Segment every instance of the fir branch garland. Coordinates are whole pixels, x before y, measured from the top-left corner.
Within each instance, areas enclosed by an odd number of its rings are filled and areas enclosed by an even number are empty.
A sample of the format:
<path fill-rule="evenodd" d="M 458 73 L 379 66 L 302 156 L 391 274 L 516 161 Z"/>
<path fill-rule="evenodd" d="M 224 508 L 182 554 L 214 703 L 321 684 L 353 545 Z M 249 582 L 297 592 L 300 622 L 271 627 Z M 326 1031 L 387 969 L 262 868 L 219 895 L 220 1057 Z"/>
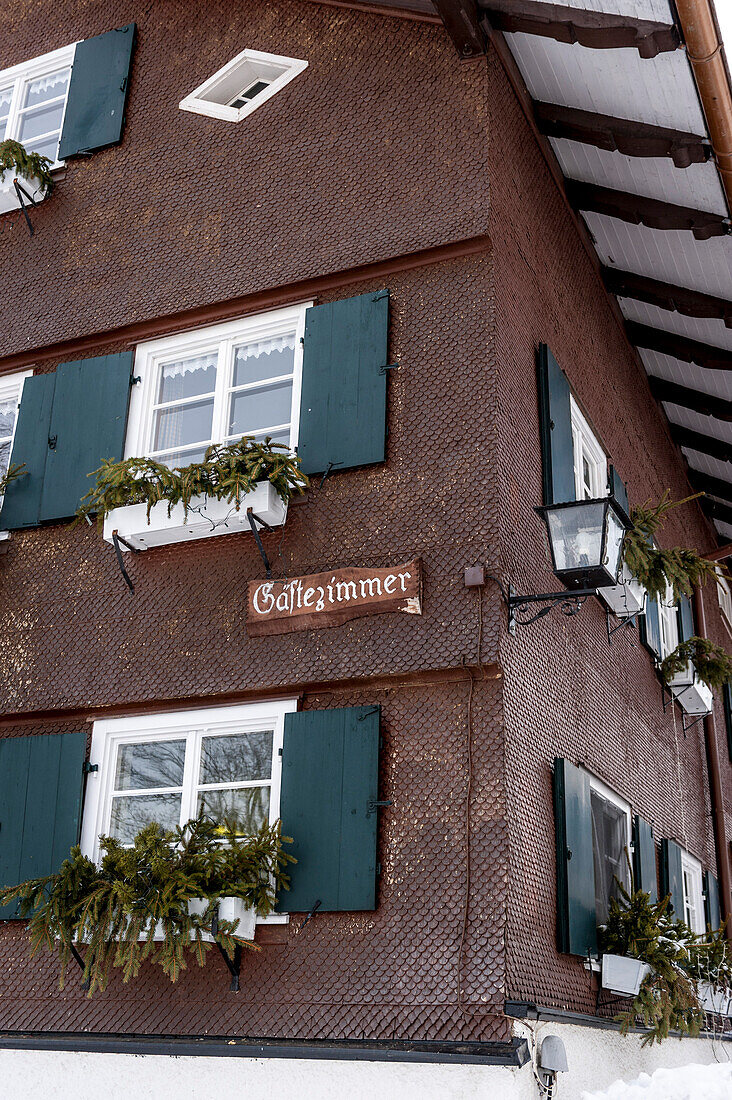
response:
<path fill-rule="evenodd" d="M 671 510 L 696 500 L 705 494 L 695 494 L 679 501 L 672 501 L 668 489 L 657 504 L 650 501 L 631 510 L 632 525 L 625 535 L 623 550 L 623 559 L 631 573 L 646 589 L 650 599 L 665 597 L 667 589 L 670 585 L 676 600 L 682 595 L 691 596 L 696 586 L 702 586 L 716 577 L 717 563 L 705 559 L 695 549 L 675 547 L 668 549 L 660 549 L 652 544 Z"/>
<path fill-rule="evenodd" d="M 708 639 L 697 636 L 692 636 L 679 644 L 661 663 L 660 670 L 664 682 L 668 684 L 675 675 L 683 671 L 689 662 L 692 663 L 699 678 L 714 690 L 721 690 L 732 678 L 732 657 L 720 646 L 713 643 Z"/>
<path fill-rule="evenodd" d="M 142 503 L 147 504 L 147 519 L 155 504 L 166 500 L 169 516 L 174 505 L 183 504 L 185 520 L 194 497 L 207 497 L 226 501 L 239 509 L 243 498 L 260 481 L 269 480 L 286 504 L 292 497 L 305 491 L 309 484 L 307 476 L 302 472 L 298 457 L 292 454 L 286 444 L 273 442 L 269 436 L 259 443 L 250 435 L 232 443 L 211 445 L 207 448 L 202 462 L 182 467 L 171 468 L 151 458 L 132 458 L 122 461 L 105 460 L 100 468 L 88 475 L 97 479 L 95 485 L 83 499 L 77 513 L 79 519 L 96 512 L 100 525 L 106 515 L 115 508 Z"/>
<path fill-rule="evenodd" d="M 84 945 L 84 980 L 89 983 L 89 996 L 105 988 L 114 969 L 121 969 L 124 983 L 136 977 L 145 960 L 160 966 L 174 983 L 186 967 L 189 955 L 202 967 L 212 945 L 203 934 L 213 935 L 212 921 L 220 897 L 238 897 L 261 917 L 272 912 L 278 891 L 289 888 L 286 866 L 296 860 L 282 849 L 291 839 L 281 835 L 279 821 L 270 827 L 266 822 L 254 837 L 243 837 L 234 822 L 219 823 L 201 816 L 170 832 L 153 822 L 139 832 L 130 848 L 111 837 L 100 837 L 103 856 L 99 867 L 75 846 L 57 873 L 0 890 L 0 906 L 17 900 L 21 917 L 29 918 L 30 956 L 44 949 L 59 955 L 61 989 L 75 944 Z M 237 946 L 258 950 L 253 943 L 238 936 L 236 921 L 219 921 L 214 939 L 231 958 Z M 188 901 L 203 898 L 209 902 L 204 912 L 189 912 Z M 158 931 L 163 939 L 153 939 Z"/>
<path fill-rule="evenodd" d="M 0 142 L 0 181 L 4 180 L 6 172 L 10 171 L 29 181 L 37 178 L 40 183 L 43 194 L 48 196 L 53 188 L 53 180 L 50 172 L 51 160 L 47 157 L 34 152 L 29 153 L 20 142 L 10 139 Z"/>
<path fill-rule="evenodd" d="M 25 464 L 11 464 L 6 471 L 0 478 L 0 497 L 4 495 L 9 485 L 16 480 L 26 475 L 28 471 Z"/>

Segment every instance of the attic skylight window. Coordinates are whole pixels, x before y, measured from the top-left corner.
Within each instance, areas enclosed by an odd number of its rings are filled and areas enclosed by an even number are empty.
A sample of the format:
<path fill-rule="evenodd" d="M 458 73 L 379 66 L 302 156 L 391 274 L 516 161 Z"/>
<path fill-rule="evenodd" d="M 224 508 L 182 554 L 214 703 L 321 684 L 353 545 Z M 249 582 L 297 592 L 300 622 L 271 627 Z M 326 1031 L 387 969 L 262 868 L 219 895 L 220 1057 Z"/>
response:
<path fill-rule="evenodd" d="M 239 122 L 278 92 L 308 66 L 306 61 L 249 50 L 245 50 L 180 102 L 181 109 L 229 121 Z"/>

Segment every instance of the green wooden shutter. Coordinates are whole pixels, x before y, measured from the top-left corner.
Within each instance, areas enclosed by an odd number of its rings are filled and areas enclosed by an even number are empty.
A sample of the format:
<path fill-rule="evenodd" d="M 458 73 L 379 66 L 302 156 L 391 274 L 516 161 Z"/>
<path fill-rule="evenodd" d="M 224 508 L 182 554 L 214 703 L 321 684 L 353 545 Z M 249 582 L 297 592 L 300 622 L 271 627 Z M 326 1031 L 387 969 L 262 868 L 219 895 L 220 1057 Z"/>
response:
<path fill-rule="evenodd" d="M 30 376 L 24 380 L 11 457 L 10 464 L 25 464 L 28 473 L 8 486 L 0 512 L 0 528 L 10 530 L 37 525 L 39 521 L 47 455 L 51 416 L 56 380 L 56 373 Z"/>
<path fill-rule="evenodd" d="M 609 486 L 610 493 L 627 514 L 629 515 L 629 504 L 627 490 L 626 486 L 619 475 L 615 466 L 611 464 L 609 468 Z"/>
<path fill-rule="evenodd" d="M 661 890 L 662 896 L 670 895 L 670 908 L 676 918 L 683 920 L 685 911 L 684 904 L 682 864 L 682 850 L 678 844 L 673 841 L 664 838 L 661 842 Z"/>
<path fill-rule="evenodd" d="M 657 659 L 661 660 L 661 638 L 660 615 L 658 600 L 648 596 L 646 603 L 646 614 L 639 618 L 639 630 L 641 640 Z"/>
<path fill-rule="evenodd" d="M 384 290 L 310 308 L 306 311 L 300 421 L 297 451 L 304 471 L 309 474 L 325 471 L 332 465 L 336 471 L 385 461 L 386 430 L 386 377 L 389 292 Z"/>
<path fill-rule="evenodd" d="M 564 759 L 556 758 L 554 765 L 554 791 L 557 873 L 557 922 L 559 951 L 585 956 L 597 953 L 597 928 L 595 904 L 595 884 L 589 776 Z"/>
<path fill-rule="evenodd" d="M 0 738 L 0 886 L 11 886 L 30 879 L 54 873 L 78 841 L 81 815 L 83 772 L 87 734 L 83 731 L 64 734 Z M 17 915 L 14 903 L 0 910 L 0 919 L 12 919 Z"/>
<path fill-rule="evenodd" d="M 354 707 L 341 709 L 292 713 L 285 716 L 281 796 L 282 833 L 293 838 L 294 844 L 286 849 L 299 861 L 288 869 L 292 879 L 290 891 L 279 895 L 280 912 L 308 912 L 318 900 L 318 911 L 375 910 L 377 809 L 373 804 L 377 798 L 380 707 Z"/>
<path fill-rule="evenodd" d="M 56 372 L 25 379 L 11 459 L 12 463 L 24 463 L 30 473 L 9 486 L 0 515 L 0 527 L 9 530 L 72 517 L 92 484 L 88 475 L 100 466 L 104 458 L 120 459 L 123 454 L 129 400 L 133 352 L 122 353 L 60 364 Z"/>
<path fill-rule="evenodd" d="M 656 851 L 654 836 L 650 824 L 636 814 L 633 824 L 633 868 L 636 888 L 643 890 L 650 895 L 651 902 L 655 903 L 658 899 Z"/>
<path fill-rule="evenodd" d="M 692 637 L 695 632 L 693 608 L 691 600 L 688 596 L 683 595 L 679 597 L 678 606 L 679 641 L 682 642 Z"/>
<path fill-rule="evenodd" d="M 122 353 L 64 363 L 59 366 L 50 425 L 50 436 L 55 445 L 48 453 L 40 514 L 41 522 L 67 518 L 74 515 L 82 498 L 93 485 L 88 475 L 99 467 L 103 458 L 120 459 L 123 454 L 129 400 L 133 352 Z"/>
<path fill-rule="evenodd" d="M 135 38 L 135 23 L 80 42 L 76 47 L 58 155 L 62 159 L 118 143 L 122 134 L 132 52 Z"/>
<path fill-rule="evenodd" d="M 714 931 L 718 930 L 721 924 L 721 915 L 720 906 L 719 887 L 717 878 L 709 871 L 704 871 L 705 919 L 706 925 Z"/>
<path fill-rule="evenodd" d="M 730 762 L 732 762 L 732 684 L 728 682 L 724 685 L 723 692 L 723 703 L 729 755 Z"/>
<path fill-rule="evenodd" d="M 537 363 L 540 424 L 543 470 L 543 492 L 544 504 L 548 505 L 575 500 L 574 455 L 570 398 L 571 390 L 567 379 L 547 345 L 540 344 Z"/>

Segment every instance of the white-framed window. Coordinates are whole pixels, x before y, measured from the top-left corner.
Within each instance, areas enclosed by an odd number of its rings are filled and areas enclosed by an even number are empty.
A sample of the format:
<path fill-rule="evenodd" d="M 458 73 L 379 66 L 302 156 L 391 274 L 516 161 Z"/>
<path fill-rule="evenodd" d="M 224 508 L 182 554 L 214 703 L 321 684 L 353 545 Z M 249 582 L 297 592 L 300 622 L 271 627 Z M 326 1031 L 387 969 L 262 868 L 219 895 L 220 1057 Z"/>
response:
<path fill-rule="evenodd" d="M 729 582 L 723 574 L 721 569 L 718 565 L 715 569 L 716 575 L 718 599 L 721 612 L 726 625 L 732 632 L 732 592 Z"/>
<path fill-rule="evenodd" d="M 272 702 L 211 708 L 102 720 L 93 725 L 90 765 L 99 767 L 88 775 L 82 830 L 82 851 L 92 859 L 99 860 L 99 835 L 111 835 L 128 845 L 140 829 L 154 821 L 167 829 L 182 825 L 202 811 L 215 820 L 236 820 L 244 835 L 255 832 L 265 820 L 271 824 L 279 818 L 280 805 L 281 757 L 285 714 L 297 710 L 296 700 L 280 700 Z"/>
<path fill-rule="evenodd" d="M 669 655 L 679 644 L 678 604 L 675 599 L 672 588 L 667 586 L 665 597 L 658 599 L 661 652 L 661 660 Z"/>
<path fill-rule="evenodd" d="M 49 158 L 54 167 L 59 165 L 57 158 L 59 143 L 63 122 L 75 49 L 75 43 L 0 72 L 0 140 L 13 139 L 23 144 L 27 152 L 36 152 Z"/>
<path fill-rule="evenodd" d="M 31 375 L 33 371 L 24 371 L 0 376 L 0 478 L 4 475 L 10 463 L 12 447 L 24 380 Z"/>
<path fill-rule="evenodd" d="M 597 924 L 605 924 L 608 918 L 610 897 L 618 896 L 617 886 L 618 880 L 628 889 L 630 884 L 629 861 L 631 850 L 631 810 L 629 804 L 593 775 L 589 775 L 595 879 L 595 899 Z"/>
<path fill-rule="evenodd" d="M 681 853 L 682 881 L 684 908 L 683 919 L 691 931 L 698 934 L 705 932 L 705 918 L 703 902 L 702 873 L 702 867 L 698 860 L 682 849 Z"/>
<path fill-rule="evenodd" d="M 307 67 L 307 61 L 246 49 L 183 99 L 179 105 L 180 109 L 206 115 L 228 121 L 239 122 L 278 92 Z"/>
<path fill-rule="evenodd" d="M 570 406 L 573 443 L 576 500 L 603 498 L 608 495 L 608 473 L 607 456 L 600 443 L 578 406 L 573 396 L 570 396 Z"/>
<path fill-rule="evenodd" d="M 151 457 L 170 466 L 184 466 L 201 460 L 209 444 L 230 442 L 250 434 L 261 442 L 266 436 L 293 449 L 297 443 L 301 387 L 302 345 L 306 305 L 302 304 L 141 344 L 136 349 L 135 374 L 141 380 L 132 390 L 125 457 Z"/>

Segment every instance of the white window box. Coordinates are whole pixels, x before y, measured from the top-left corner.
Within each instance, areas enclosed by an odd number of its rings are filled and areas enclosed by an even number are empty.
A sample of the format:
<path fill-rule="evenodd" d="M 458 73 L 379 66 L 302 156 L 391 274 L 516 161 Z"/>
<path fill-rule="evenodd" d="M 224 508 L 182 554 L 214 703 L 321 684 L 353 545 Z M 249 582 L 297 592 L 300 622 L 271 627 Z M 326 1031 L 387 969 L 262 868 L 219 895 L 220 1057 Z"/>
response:
<path fill-rule="evenodd" d="M 675 699 L 686 713 L 693 716 L 703 716 L 711 713 L 713 696 L 711 688 L 698 678 L 692 663 L 688 662 L 684 669 L 677 673 L 669 682 L 669 687 Z"/>
<path fill-rule="evenodd" d="M 625 563 L 623 563 L 619 584 L 598 589 L 599 595 L 618 619 L 630 618 L 639 614 L 645 614 L 647 591 L 632 574 Z"/>
<path fill-rule="evenodd" d="M 7 169 L 4 178 L 0 183 L 0 214 L 11 211 L 20 209 L 20 203 L 14 185 L 15 176 L 12 169 Z M 33 199 L 36 204 L 42 201 L 46 197 L 46 193 L 40 180 L 35 177 L 29 180 L 22 177 L 17 177 L 20 185 L 27 194 Z M 30 206 L 24 195 L 26 209 Z"/>
<path fill-rule="evenodd" d="M 700 1003 L 703 1011 L 723 1016 L 729 1016 L 732 1005 L 732 993 L 727 989 L 715 986 L 708 982 L 698 982 L 697 989 Z"/>
<path fill-rule="evenodd" d="M 141 550 L 243 531 L 252 532 L 246 512 L 250 507 L 254 514 L 271 526 L 281 526 L 285 521 L 288 507 L 268 480 L 258 483 L 252 491 L 241 498 L 238 511 L 234 502 L 201 497 L 193 497 L 186 520 L 182 504 L 173 505 L 168 516 L 168 503 L 163 500 L 152 507 L 148 524 L 146 504 L 139 504 L 113 509 L 104 520 L 103 538 L 111 544 L 113 532 L 133 548 Z M 127 548 L 120 542 L 122 549 Z"/>
<path fill-rule="evenodd" d="M 651 971 L 650 965 L 638 959 L 612 954 L 602 954 L 602 987 L 617 994 L 625 996 L 636 996 L 644 979 Z"/>
<path fill-rule="evenodd" d="M 243 939 L 250 941 L 254 940 L 257 917 L 255 910 L 247 907 L 242 899 L 237 897 L 222 897 L 219 901 L 219 920 L 232 921 L 238 921 L 234 934 Z M 209 903 L 207 898 L 189 900 L 188 905 L 189 915 L 197 914 L 202 915 L 206 910 Z M 162 927 L 158 922 L 153 938 L 156 943 L 164 940 L 164 933 Z M 202 938 L 205 942 L 214 942 L 213 937 L 208 933 L 203 933 Z M 147 930 L 138 938 L 142 941 L 147 939 Z M 195 938 L 193 933 L 190 934 L 191 941 Z M 80 942 L 87 943 L 86 939 Z"/>

